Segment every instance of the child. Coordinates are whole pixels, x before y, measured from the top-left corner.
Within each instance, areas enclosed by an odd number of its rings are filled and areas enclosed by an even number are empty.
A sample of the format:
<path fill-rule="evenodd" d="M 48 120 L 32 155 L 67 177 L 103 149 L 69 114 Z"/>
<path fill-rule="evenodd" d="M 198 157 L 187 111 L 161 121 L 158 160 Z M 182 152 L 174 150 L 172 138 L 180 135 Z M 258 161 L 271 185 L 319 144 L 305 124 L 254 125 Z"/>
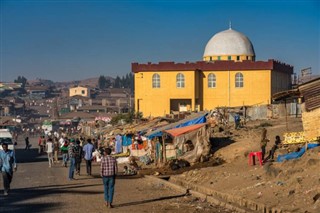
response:
<path fill-rule="evenodd" d="M 275 138 L 275 143 L 270 151 L 268 156 L 267 157 L 264 161 L 265 162 L 271 158 L 272 160 L 274 159 L 274 155 L 275 151 L 279 148 L 279 146 L 281 143 L 280 136 L 277 135 Z"/>
<path fill-rule="evenodd" d="M 124 166 L 124 170 L 123 171 L 124 175 L 135 175 L 137 173 L 134 169 L 130 168 L 127 167 L 129 166 Z"/>

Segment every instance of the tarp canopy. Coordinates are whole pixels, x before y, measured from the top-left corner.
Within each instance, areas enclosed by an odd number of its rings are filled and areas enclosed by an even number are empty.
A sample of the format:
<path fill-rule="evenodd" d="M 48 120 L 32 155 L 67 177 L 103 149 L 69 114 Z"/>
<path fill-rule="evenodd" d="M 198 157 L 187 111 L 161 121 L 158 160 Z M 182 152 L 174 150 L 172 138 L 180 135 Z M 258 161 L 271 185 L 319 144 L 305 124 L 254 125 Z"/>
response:
<path fill-rule="evenodd" d="M 157 137 L 161 137 L 164 130 L 167 130 L 175 128 L 183 127 L 192 125 L 197 124 L 206 123 L 206 119 L 207 113 L 197 113 L 177 122 L 164 126 L 153 131 L 145 135 L 147 136 L 149 140 L 150 139 Z"/>
<path fill-rule="evenodd" d="M 191 132 L 204 126 L 205 124 L 203 123 L 201 124 L 197 124 L 184 127 L 176 128 L 168 130 L 165 130 L 163 131 L 174 137 L 190 132 Z"/>

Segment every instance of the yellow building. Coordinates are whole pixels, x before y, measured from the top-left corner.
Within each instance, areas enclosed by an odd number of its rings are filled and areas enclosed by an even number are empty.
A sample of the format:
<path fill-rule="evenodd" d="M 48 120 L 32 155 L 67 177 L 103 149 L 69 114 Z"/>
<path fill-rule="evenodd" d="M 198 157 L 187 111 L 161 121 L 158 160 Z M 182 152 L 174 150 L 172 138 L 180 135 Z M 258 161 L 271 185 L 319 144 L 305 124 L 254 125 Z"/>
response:
<path fill-rule="evenodd" d="M 76 87 L 69 88 L 69 97 L 76 96 L 90 97 L 90 88 L 80 86 L 76 86 Z"/>
<path fill-rule="evenodd" d="M 143 113 L 143 117 L 152 116 L 162 116 L 173 111 L 194 111 L 209 110 L 219 106 L 226 106 L 230 107 L 241 106 L 270 104 L 272 100 L 271 98 L 274 93 L 291 88 L 291 77 L 294 67 L 271 59 L 267 61 L 255 61 L 255 54 L 253 46 L 249 39 L 245 35 L 230 28 L 213 36 L 206 45 L 203 57 L 203 61 L 192 63 L 188 62 L 184 63 L 165 62 L 142 64 L 132 63 L 132 70 L 135 75 L 135 110 Z"/>

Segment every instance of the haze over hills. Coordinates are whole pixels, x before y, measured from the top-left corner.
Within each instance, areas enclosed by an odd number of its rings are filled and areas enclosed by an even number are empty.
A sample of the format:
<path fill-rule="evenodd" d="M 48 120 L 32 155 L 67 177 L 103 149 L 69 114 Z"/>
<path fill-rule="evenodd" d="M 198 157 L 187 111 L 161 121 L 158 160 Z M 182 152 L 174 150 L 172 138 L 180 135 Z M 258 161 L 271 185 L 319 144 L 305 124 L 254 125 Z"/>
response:
<path fill-rule="evenodd" d="M 98 85 L 98 81 L 99 77 L 91 77 L 93 78 L 81 79 L 83 80 L 66 81 L 62 81 L 54 82 L 50 80 L 44 79 L 36 79 L 28 80 L 29 85 L 30 84 L 34 84 L 41 83 L 48 86 L 48 82 L 51 82 L 56 85 L 54 86 L 61 87 L 67 87 L 75 85 L 80 85 L 92 87 L 97 87 Z M 106 76 L 104 77 L 112 82 L 114 82 L 115 79 L 114 78 L 109 76 Z"/>

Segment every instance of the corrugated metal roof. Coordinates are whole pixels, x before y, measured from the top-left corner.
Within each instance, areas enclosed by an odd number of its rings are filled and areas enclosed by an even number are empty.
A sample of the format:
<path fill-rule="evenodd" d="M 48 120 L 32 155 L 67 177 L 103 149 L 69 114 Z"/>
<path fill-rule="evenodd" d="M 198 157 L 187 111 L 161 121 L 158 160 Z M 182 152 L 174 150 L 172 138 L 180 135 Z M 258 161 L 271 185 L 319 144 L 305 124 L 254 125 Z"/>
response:
<path fill-rule="evenodd" d="M 289 98 L 290 97 L 299 96 L 300 93 L 298 89 L 291 89 L 293 90 L 289 90 L 283 91 L 273 94 L 272 99 L 275 101 L 277 101 Z"/>
<path fill-rule="evenodd" d="M 307 111 L 313 110 L 319 108 L 320 108 L 320 78 L 316 78 L 318 79 L 312 79 L 314 80 L 305 83 L 299 86 L 299 90 L 303 96 L 305 101 Z"/>

